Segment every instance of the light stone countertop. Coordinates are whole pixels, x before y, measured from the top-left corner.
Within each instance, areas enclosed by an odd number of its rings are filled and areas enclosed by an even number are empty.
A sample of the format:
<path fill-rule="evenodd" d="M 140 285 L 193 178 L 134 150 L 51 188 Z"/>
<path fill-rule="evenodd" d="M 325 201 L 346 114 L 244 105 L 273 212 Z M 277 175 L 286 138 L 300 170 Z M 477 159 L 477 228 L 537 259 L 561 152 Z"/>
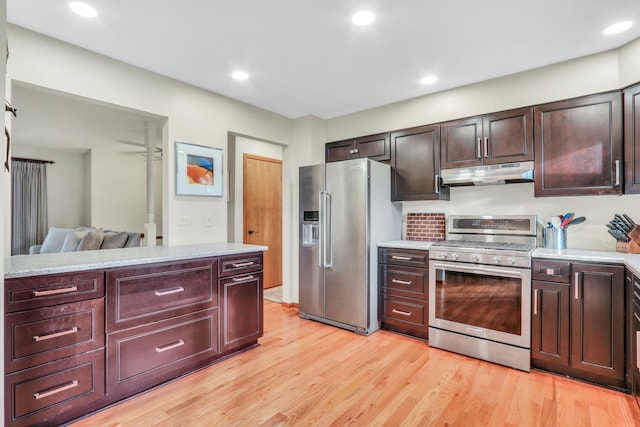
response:
<path fill-rule="evenodd" d="M 145 264 L 210 257 L 260 251 L 265 251 L 269 247 L 263 246 L 224 242 L 217 243 L 176 246 L 162 246 L 100 250 L 45 254 L 12 256 L 5 259 L 5 279 L 61 273 Z"/>
<path fill-rule="evenodd" d="M 532 258 L 551 259 L 563 259 L 576 261 L 595 262 L 623 264 L 637 275 L 640 276 L 640 254 L 631 254 L 612 251 L 602 251 L 583 249 L 564 249 L 560 250 L 556 249 L 536 248 L 532 254 Z M 418 249 L 429 250 L 433 242 L 405 240 L 390 241 L 378 243 L 377 247 L 383 247 L 403 249 Z"/>

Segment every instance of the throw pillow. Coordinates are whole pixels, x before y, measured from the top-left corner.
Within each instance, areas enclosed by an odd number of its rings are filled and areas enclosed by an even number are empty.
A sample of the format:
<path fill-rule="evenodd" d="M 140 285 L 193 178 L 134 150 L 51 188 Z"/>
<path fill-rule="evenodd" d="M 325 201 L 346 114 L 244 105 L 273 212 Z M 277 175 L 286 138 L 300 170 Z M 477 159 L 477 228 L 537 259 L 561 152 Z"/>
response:
<path fill-rule="evenodd" d="M 76 251 L 80 243 L 84 237 L 87 233 L 86 231 L 82 231 L 71 230 L 67 234 L 61 249 L 61 252 L 67 252 Z"/>
<path fill-rule="evenodd" d="M 61 228 L 53 226 L 49 230 L 42 244 L 40 251 L 40 253 L 55 253 L 60 252 L 66 237 L 69 230 L 68 228 Z"/>
<path fill-rule="evenodd" d="M 100 249 L 104 236 L 104 232 L 102 228 L 94 230 L 87 233 L 82 239 L 79 245 L 77 250 L 80 251 L 91 250 L 95 250 Z"/>
<path fill-rule="evenodd" d="M 104 238 L 101 245 L 100 249 L 110 249 L 123 248 L 127 241 L 128 237 L 127 232 L 108 232 L 104 234 Z"/>

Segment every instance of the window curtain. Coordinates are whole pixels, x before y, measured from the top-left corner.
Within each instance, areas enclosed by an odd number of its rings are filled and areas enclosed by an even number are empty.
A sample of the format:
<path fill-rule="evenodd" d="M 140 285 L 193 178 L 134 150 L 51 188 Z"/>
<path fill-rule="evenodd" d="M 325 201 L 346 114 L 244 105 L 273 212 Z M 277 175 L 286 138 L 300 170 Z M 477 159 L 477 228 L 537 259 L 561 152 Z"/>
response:
<path fill-rule="evenodd" d="M 47 213 L 46 163 L 12 159 L 12 255 L 28 254 L 30 246 L 42 243 L 48 230 Z"/>

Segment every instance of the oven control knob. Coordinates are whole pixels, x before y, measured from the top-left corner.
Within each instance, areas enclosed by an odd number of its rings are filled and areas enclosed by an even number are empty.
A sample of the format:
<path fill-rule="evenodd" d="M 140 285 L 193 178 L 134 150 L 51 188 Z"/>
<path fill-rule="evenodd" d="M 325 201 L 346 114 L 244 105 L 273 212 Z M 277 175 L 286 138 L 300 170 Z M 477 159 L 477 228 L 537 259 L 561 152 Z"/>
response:
<path fill-rule="evenodd" d="M 451 259 L 456 261 L 459 260 L 459 254 L 454 252 L 454 253 L 451 254 Z"/>
<path fill-rule="evenodd" d="M 510 265 L 514 265 L 516 261 L 515 257 L 508 257 L 507 259 L 507 263 L 512 264 Z"/>
<path fill-rule="evenodd" d="M 494 262 L 498 264 L 501 263 L 502 260 L 500 256 L 494 256 L 493 258 Z"/>
<path fill-rule="evenodd" d="M 440 252 L 438 255 L 439 259 L 447 259 L 448 254 L 445 252 Z"/>
<path fill-rule="evenodd" d="M 480 255 L 476 254 L 472 254 L 470 258 L 472 262 L 474 262 L 478 263 L 480 260 Z"/>

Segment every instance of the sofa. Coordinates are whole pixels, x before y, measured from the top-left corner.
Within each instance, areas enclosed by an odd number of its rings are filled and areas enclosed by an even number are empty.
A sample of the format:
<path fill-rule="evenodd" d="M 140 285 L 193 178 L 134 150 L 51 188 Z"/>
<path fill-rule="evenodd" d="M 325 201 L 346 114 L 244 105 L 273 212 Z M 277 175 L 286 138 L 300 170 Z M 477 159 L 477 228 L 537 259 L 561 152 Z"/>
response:
<path fill-rule="evenodd" d="M 101 228 L 85 227 L 81 226 L 74 228 L 63 228 L 54 226 L 50 228 L 42 244 L 30 246 L 29 254 L 36 254 L 53 253 L 121 248 L 132 247 L 139 247 L 141 244 L 141 233 L 121 231 L 104 230 Z"/>

